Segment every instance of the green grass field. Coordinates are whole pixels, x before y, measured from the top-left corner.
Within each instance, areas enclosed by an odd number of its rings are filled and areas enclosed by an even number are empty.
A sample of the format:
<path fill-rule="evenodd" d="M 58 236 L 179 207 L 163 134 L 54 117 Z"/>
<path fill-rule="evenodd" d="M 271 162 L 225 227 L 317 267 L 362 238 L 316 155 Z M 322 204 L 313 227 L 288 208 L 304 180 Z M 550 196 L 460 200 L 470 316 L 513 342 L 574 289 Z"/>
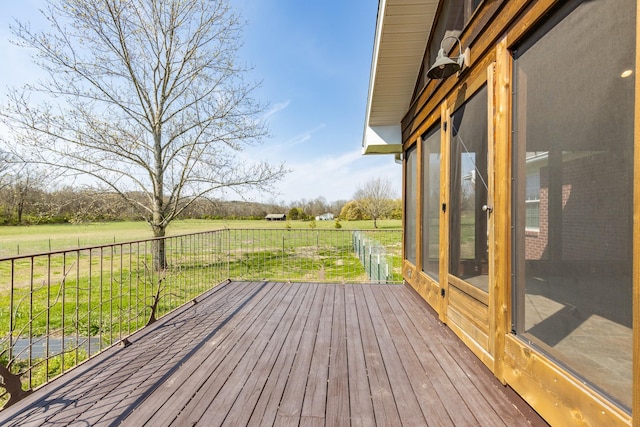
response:
<path fill-rule="evenodd" d="M 144 222 L 113 222 L 105 223 L 37 225 L 33 226 L 0 226 L 0 258 L 5 257 L 69 249 L 83 247 L 146 239 L 152 238 L 152 234 L 148 224 Z M 276 221 L 254 220 L 177 220 L 171 223 L 167 231 L 167 236 L 173 236 L 228 228 L 232 229 L 245 228 L 249 229 L 260 228 L 275 229 L 289 227 L 293 229 L 300 229 L 309 228 L 314 226 L 318 229 L 335 229 L 335 221 Z M 373 221 L 340 221 L 341 229 L 373 229 Z M 402 224 L 401 220 L 378 220 L 378 229 L 402 229 Z"/>

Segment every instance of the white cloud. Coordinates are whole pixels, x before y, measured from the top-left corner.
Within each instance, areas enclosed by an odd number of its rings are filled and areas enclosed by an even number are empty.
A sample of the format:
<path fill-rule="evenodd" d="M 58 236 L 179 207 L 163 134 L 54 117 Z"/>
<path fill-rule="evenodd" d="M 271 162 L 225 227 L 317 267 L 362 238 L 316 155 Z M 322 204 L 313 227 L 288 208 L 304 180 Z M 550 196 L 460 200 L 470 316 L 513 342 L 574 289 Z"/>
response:
<path fill-rule="evenodd" d="M 279 148 L 283 148 L 292 146 L 300 144 L 309 140 L 312 138 L 313 134 L 321 130 L 327 126 L 323 123 L 311 129 L 307 130 L 291 138 L 284 143 L 276 147 Z"/>
<path fill-rule="evenodd" d="M 362 156 L 359 149 L 335 155 L 329 155 L 297 163 L 287 164 L 287 167 L 293 171 L 276 187 L 281 199 L 292 201 L 303 199 L 314 199 L 321 196 L 330 201 L 350 199 L 358 187 L 377 177 L 386 177 L 391 181 L 396 197 L 400 197 L 401 191 L 402 170 L 401 165 L 396 164 L 392 156 Z"/>
<path fill-rule="evenodd" d="M 289 105 L 291 101 L 292 100 L 288 100 L 272 105 L 270 109 L 263 115 L 263 120 L 267 120 L 281 111 L 285 110 Z"/>
<path fill-rule="evenodd" d="M 243 152 L 243 156 L 250 159 L 258 158 L 262 160 L 279 163 L 283 161 L 289 161 L 292 154 L 290 148 L 304 143 L 312 139 L 313 135 L 326 127 L 325 123 L 322 123 L 311 129 L 305 130 L 284 141 L 278 141 L 268 140 L 264 141 L 263 145 L 252 147 L 250 151 Z"/>

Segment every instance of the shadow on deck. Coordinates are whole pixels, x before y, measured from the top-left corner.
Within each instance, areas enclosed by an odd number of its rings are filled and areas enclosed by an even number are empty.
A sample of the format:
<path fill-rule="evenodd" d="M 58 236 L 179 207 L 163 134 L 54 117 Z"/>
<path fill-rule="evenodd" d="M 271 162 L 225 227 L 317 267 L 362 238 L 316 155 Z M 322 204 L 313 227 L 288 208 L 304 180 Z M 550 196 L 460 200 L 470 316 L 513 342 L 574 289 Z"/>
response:
<path fill-rule="evenodd" d="M 402 285 L 358 285 L 251 282 L 228 282 L 199 297 L 197 303 L 182 308 L 132 336 L 128 347 L 115 347 L 48 384 L 0 414 L 0 425 L 22 426 L 41 425 L 220 426 L 264 425 L 269 426 L 427 426 L 508 426 L 545 425 L 519 398 L 502 386 L 438 319 L 427 305 L 409 288 Z"/>

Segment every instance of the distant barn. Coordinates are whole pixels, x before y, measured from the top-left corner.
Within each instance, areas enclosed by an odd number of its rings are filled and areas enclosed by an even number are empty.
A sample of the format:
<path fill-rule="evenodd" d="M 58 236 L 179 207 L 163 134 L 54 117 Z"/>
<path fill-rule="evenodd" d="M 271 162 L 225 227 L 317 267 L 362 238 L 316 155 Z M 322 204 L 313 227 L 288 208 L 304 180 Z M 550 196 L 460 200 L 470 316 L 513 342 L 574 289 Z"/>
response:
<path fill-rule="evenodd" d="M 268 221 L 285 221 L 286 219 L 286 214 L 267 214 L 264 218 Z"/>

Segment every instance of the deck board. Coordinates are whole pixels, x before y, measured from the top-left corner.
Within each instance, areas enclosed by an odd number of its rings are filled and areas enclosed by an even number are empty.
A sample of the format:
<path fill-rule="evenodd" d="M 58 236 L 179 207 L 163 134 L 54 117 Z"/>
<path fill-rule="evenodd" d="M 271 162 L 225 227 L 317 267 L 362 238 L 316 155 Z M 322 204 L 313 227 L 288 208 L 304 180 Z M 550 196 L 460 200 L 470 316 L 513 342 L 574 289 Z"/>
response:
<path fill-rule="evenodd" d="M 265 386 L 253 412 L 252 417 L 248 423 L 252 425 L 273 425 L 286 385 L 289 380 L 295 354 L 295 349 L 298 348 L 302 332 L 303 321 L 307 317 L 309 308 L 304 301 L 311 301 L 308 297 L 301 303 L 296 304 L 299 308 L 297 315 L 294 319 L 295 325 L 289 332 L 284 343 L 277 352 L 277 357 Z M 310 286 L 302 286 L 308 290 L 307 296 L 312 294 Z M 295 380 L 301 380 L 304 378 L 298 378 Z"/>
<path fill-rule="evenodd" d="M 348 363 L 347 369 L 349 384 L 349 398 L 351 413 L 351 426 L 356 427 L 366 427 L 375 425 L 375 421 L 371 396 L 371 390 L 368 377 L 361 331 L 356 308 L 356 298 L 354 286 L 349 286 L 345 288 L 345 306 L 351 309 L 346 309 L 346 331 Z"/>
<path fill-rule="evenodd" d="M 347 352 L 345 308 L 345 286 L 337 286 L 335 291 L 330 351 L 327 388 L 326 425 L 348 425 L 350 419 L 349 402 L 349 384 L 347 372 Z"/>
<path fill-rule="evenodd" d="M 278 305 L 281 309 L 267 322 L 266 326 L 252 344 L 251 349 L 252 355 L 246 355 L 240 361 L 227 381 L 219 399 L 216 399 L 216 405 L 209 405 L 206 411 L 195 421 L 213 425 L 220 425 L 226 421 L 230 425 L 239 425 L 239 420 L 235 417 L 229 417 L 229 412 L 236 402 L 240 402 L 238 398 L 243 389 L 257 387 L 262 389 L 262 379 L 268 378 L 275 364 L 275 360 L 289 333 L 293 321 L 299 310 L 303 310 L 309 303 L 305 303 L 309 289 L 300 289 L 289 299 L 290 293 Z"/>
<path fill-rule="evenodd" d="M 301 410 L 307 385 L 307 380 L 308 376 L 311 371 L 311 362 L 314 351 L 307 351 L 314 348 L 317 333 L 319 327 L 322 310 L 322 302 L 324 299 L 326 289 L 326 285 L 320 285 L 315 287 L 314 300 L 306 320 L 300 343 L 296 351 L 295 359 L 290 374 L 292 378 L 301 378 L 301 381 L 288 381 L 285 388 L 277 415 L 275 424 L 279 426 L 298 426 L 301 418 Z"/>
<path fill-rule="evenodd" d="M 436 339 L 430 346 L 436 358 L 440 361 L 442 370 L 446 372 L 465 405 L 458 408 L 462 411 L 467 411 L 473 415 L 479 425 L 512 426 L 519 426 L 528 425 L 527 420 L 511 411 L 513 403 L 507 399 L 503 399 L 501 393 L 496 393 L 496 389 L 501 392 L 503 388 L 497 381 L 468 381 L 468 379 L 484 378 L 488 375 L 493 379 L 487 369 L 466 346 L 460 344 L 459 340 L 452 331 L 436 321 L 436 316 L 426 304 L 416 304 L 416 301 L 420 302 L 418 296 L 413 293 L 395 293 L 396 297 L 403 300 L 421 313 L 417 318 L 421 319 L 414 329 L 426 340 L 432 337 Z M 430 324 L 431 331 L 440 330 L 436 333 L 430 333 L 425 324 Z M 477 407 L 486 407 L 486 411 L 477 411 Z M 436 386 L 436 390 L 441 389 Z"/>
<path fill-rule="evenodd" d="M 399 344 L 398 339 L 389 329 L 387 323 L 387 319 L 383 318 L 383 313 L 376 298 L 377 292 L 371 287 L 364 287 L 363 289 L 368 306 L 379 343 L 381 353 L 385 369 L 391 381 L 391 391 L 395 400 L 400 418 L 401 424 L 409 426 L 427 425 L 416 396 L 413 391 L 409 377 L 402 364 L 401 356 L 398 352 L 396 345 Z"/>
<path fill-rule="evenodd" d="M 443 402 L 447 402 L 448 395 L 444 400 L 438 394 L 427 372 L 429 368 L 423 366 L 409 337 L 412 331 L 409 325 L 405 312 L 398 307 L 393 305 L 395 301 L 391 292 L 377 292 L 375 297 L 383 318 L 392 337 L 402 365 L 407 375 L 412 391 L 415 395 L 427 425 L 429 425 L 429 419 L 437 420 L 437 426 L 450 426 L 454 425 L 447 411 Z M 429 349 L 423 349 L 427 355 Z M 473 419 L 469 415 L 466 420 Z M 423 373 L 418 375 L 415 373 Z"/>
<path fill-rule="evenodd" d="M 326 395 L 326 386 L 328 379 L 329 348 L 330 344 L 333 312 L 333 303 L 336 286 L 328 286 L 322 301 L 321 315 L 312 357 L 311 365 L 307 380 L 307 386 L 303 401 L 301 426 L 310 425 L 314 425 L 316 419 L 323 419 L 325 415 Z"/>
<path fill-rule="evenodd" d="M 505 390 L 451 332 L 439 322 L 433 312 L 410 288 L 400 285 L 363 285 L 245 282 L 229 282 L 200 297 L 197 304 L 185 306 L 132 336 L 127 348 L 114 347 L 50 383 L 0 414 L 0 425 L 17 426 L 41 425 L 212 426 L 416 426 L 445 425 L 516 426 L 539 425 L 540 420 L 521 413 Z"/>
<path fill-rule="evenodd" d="M 461 396 L 448 376 L 441 373 L 447 368 L 442 366 L 432 352 L 430 345 L 420 334 L 416 329 L 415 321 L 420 320 L 421 327 L 426 329 L 428 335 L 441 332 L 437 329 L 445 327 L 438 323 L 434 317 L 430 317 L 420 310 L 413 304 L 408 304 L 406 300 L 397 298 L 397 293 L 387 292 L 388 301 L 393 311 L 398 314 L 398 319 L 420 363 L 420 367 L 425 374 L 427 381 L 426 387 L 427 393 L 432 395 L 431 404 L 440 403 L 448 416 L 449 422 L 440 409 L 434 410 L 441 417 L 443 425 L 451 423 L 456 426 L 464 424 L 475 418 L 469 410 Z"/>
<path fill-rule="evenodd" d="M 284 309 L 288 307 L 294 295 L 285 292 L 283 298 L 267 307 L 261 317 L 257 318 L 255 324 L 239 323 L 237 327 L 241 334 L 236 343 L 223 353 L 219 353 L 223 359 L 214 369 L 199 370 L 206 380 L 195 392 L 189 401 L 184 406 L 173 424 L 181 426 L 188 425 L 195 425 L 200 419 L 212 402 L 220 403 L 226 396 L 220 392 L 235 369 L 242 361 L 245 355 L 250 356 L 250 351 L 255 350 L 251 347 L 259 337 L 270 332 L 269 327 L 276 327 L 278 319 L 282 317 Z M 257 344 L 258 346 L 265 340 L 258 340 Z M 187 387 L 187 391 L 192 391 L 193 387 Z M 258 321 L 264 319 L 267 321 Z"/>
<path fill-rule="evenodd" d="M 153 399 L 142 407 L 137 408 L 128 419 L 133 424 L 142 425 L 147 424 L 156 426 L 169 425 L 177 416 L 182 408 L 189 402 L 196 390 L 200 389 L 208 377 L 207 373 L 212 372 L 220 365 L 225 355 L 239 339 L 244 330 L 236 326 L 242 322 L 248 327 L 254 324 L 279 294 L 280 290 L 276 289 L 270 292 L 258 294 L 231 319 L 225 319 L 225 324 L 220 326 L 215 336 L 198 352 L 193 357 L 189 364 L 184 364 L 165 386 L 157 391 Z"/>
<path fill-rule="evenodd" d="M 384 426 L 396 426 L 401 425 L 400 417 L 394 397 L 391 391 L 390 379 L 384 365 L 380 349 L 365 296 L 362 287 L 355 287 L 355 300 L 362 337 L 362 342 L 367 370 L 369 379 L 374 416 L 377 425 Z"/>

